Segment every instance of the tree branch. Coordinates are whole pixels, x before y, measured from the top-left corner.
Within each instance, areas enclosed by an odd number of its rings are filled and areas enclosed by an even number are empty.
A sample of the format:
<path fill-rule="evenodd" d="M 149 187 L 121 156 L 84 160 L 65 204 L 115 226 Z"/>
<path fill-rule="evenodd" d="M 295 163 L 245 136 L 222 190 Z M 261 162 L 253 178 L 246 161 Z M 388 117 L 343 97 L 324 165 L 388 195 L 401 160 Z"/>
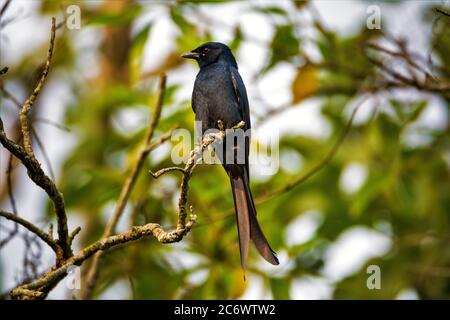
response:
<path fill-rule="evenodd" d="M 50 290 L 63 278 L 67 275 L 68 265 L 81 265 L 85 260 L 98 253 L 114 246 L 133 241 L 152 235 L 161 243 L 170 243 L 179 241 L 188 233 L 195 221 L 195 216 L 191 208 L 190 222 L 185 223 L 186 214 L 184 214 L 183 223 L 179 223 L 176 229 L 171 231 L 164 231 L 160 224 L 152 223 L 138 227 L 134 227 L 130 230 L 115 236 L 104 236 L 103 239 L 82 250 L 75 256 L 65 256 L 60 241 L 53 240 L 52 231 L 46 232 L 20 217 L 11 213 L 2 211 L 1 216 L 20 224 L 35 234 L 56 251 L 57 255 L 57 265 L 32 282 L 20 285 L 10 292 L 10 296 L 14 298 L 31 299 L 44 299 Z M 124 208 L 141 169 L 148 154 L 171 137 L 173 130 L 163 134 L 154 141 L 152 140 L 161 112 L 164 99 L 166 77 L 161 77 L 160 90 L 157 105 L 154 112 L 144 144 L 139 154 L 138 159 L 124 185 L 115 213 L 105 229 L 105 233 L 113 233 L 118 220 Z M 57 212 L 64 212 L 64 203 L 62 198 L 51 179 L 46 176 L 32 151 L 31 145 L 26 148 L 7 138 L 0 116 L 0 143 L 26 167 L 28 174 L 32 181 L 45 190 L 53 202 Z M 43 81 L 41 77 L 40 84 L 21 109 L 21 115 L 27 114 L 23 110 L 29 110 L 42 87 Z M 75 236 L 81 231 L 79 226 L 66 238 L 69 249 Z M 4 94 L 20 106 L 17 100 L 1 87 Z M 22 134 L 29 134 L 26 122 L 22 121 L 23 127 Z"/>
<path fill-rule="evenodd" d="M 111 248 L 150 236 L 154 237 L 161 243 L 172 243 L 181 240 L 184 235 L 190 230 L 195 221 L 195 215 L 191 214 L 190 220 L 183 229 L 178 228 L 172 231 L 165 231 L 158 223 L 151 223 L 141 226 L 133 227 L 129 230 L 114 236 L 107 237 L 92 244 L 85 248 L 75 255 L 65 261 L 63 265 L 46 273 L 38 279 L 26 284 L 20 286 L 11 290 L 10 295 L 13 298 L 38 299 L 44 299 L 48 293 L 47 287 L 51 285 L 52 287 L 64 278 L 68 273 L 69 268 L 74 265 L 79 266 L 86 260 L 98 252 L 107 250 Z"/>
<path fill-rule="evenodd" d="M 410 78 L 391 68 L 381 61 L 367 54 L 367 59 L 377 67 L 398 82 L 395 83 L 405 84 L 404 85 L 415 88 L 418 90 L 441 94 L 450 98 L 450 83 L 440 79 L 437 79 L 415 62 L 413 58 L 406 52 L 405 44 L 397 41 L 396 43 L 402 50 L 402 52 L 393 51 L 373 43 L 366 44 L 365 47 L 373 49 L 379 52 L 383 52 L 392 56 L 400 58 L 412 67 L 422 72 L 426 77 L 425 81 L 421 81 L 415 77 Z M 392 81 L 387 81 L 387 83 L 392 83 Z"/>
<path fill-rule="evenodd" d="M 63 255 L 57 255 L 57 261 L 60 261 L 68 256 L 71 252 L 70 247 L 64 251 L 64 243 L 68 244 L 67 239 L 68 239 L 67 226 L 67 219 L 65 213 L 64 202 L 61 195 L 54 184 L 50 179 L 43 171 L 38 161 L 34 157 L 30 157 L 21 146 L 8 139 L 4 131 L 2 119 L 0 117 L 0 143 L 16 157 L 20 160 L 27 170 L 27 174 L 33 182 L 44 190 L 52 201 L 56 212 L 57 212 L 58 226 L 63 225 L 63 229 L 59 229 L 58 232 L 59 237 L 58 242 L 59 246 L 61 246 Z M 62 231 L 62 236 L 60 231 Z"/>
<path fill-rule="evenodd" d="M 162 106 L 163 106 L 166 86 L 166 76 L 162 75 L 160 79 L 158 100 L 150 122 L 149 127 L 144 144 L 139 153 L 137 160 L 123 186 L 116 206 L 111 218 L 108 222 L 103 233 L 102 238 L 105 238 L 113 234 L 118 221 L 119 221 L 138 176 L 143 166 L 145 160 L 152 148 L 151 141 L 161 114 Z M 101 258 L 101 252 L 94 256 L 94 257 L 88 272 L 85 287 L 82 294 L 82 299 L 90 299 L 92 295 L 98 275 L 98 271 Z"/>
<path fill-rule="evenodd" d="M 52 248 L 58 256 L 62 255 L 61 249 L 57 242 L 47 233 L 30 222 L 13 213 L 5 212 L 7 211 L 1 211 L 0 209 L 0 216 L 5 218 L 11 221 L 13 221 L 21 225 L 27 229 L 31 232 L 35 234 Z"/>
<path fill-rule="evenodd" d="M 0 75 L 3 75 L 7 73 L 8 69 L 8 67 L 4 66 L 6 67 L 1 68 L 0 71 Z"/>
<path fill-rule="evenodd" d="M 52 20 L 52 24 L 50 44 L 45 65 L 40 79 L 33 92 L 23 105 L 20 111 L 19 117 L 20 121 L 23 138 L 24 147 L 28 155 L 34 157 L 33 149 L 31 143 L 29 128 L 28 118 L 28 114 L 36 99 L 38 95 L 42 89 L 49 72 L 50 65 L 53 54 L 54 44 L 55 40 L 56 28 L 55 24 L 56 20 L 53 16 Z"/>
<path fill-rule="evenodd" d="M 6 11 L 12 0 L 6 0 L 0 10 L 0 19 L 1 19 Z"/>
<path fill-rule="evenodd" d="M 78 227 L 72 231 L 69 236 L 69 244 L 72 245 L 72 243 L 75 238 L 81 230 L 81 227 Z"/>
<path fill-rule="evenodd" d="M 35 101 L 43 86 L 48 74 L 53 53 L 56 32 L 55 25 L 56 20 L 52 17 L 52 23 L 50 45 L 44 69 L 37 85 L 30 96 L 25 102 L 20 111 L 19 118 L 21 126 L 24 148 L 8 139 L 4 131 L 3 124 L 0 118 L 0 143 L 22 162 L 22 164 L 26 167 L 28 175 L 34 183 L 43 189 L 47 194 L 53 203 L 57 218 L 58 232 L 58 243 L 62 250 L 63 256 L 57 256 L 58 264 L 63 259 L 70 257 L 72 253 L 69 243 L 69 237 L 67 223 L 67 218 L 65 210 L 64 200 L 61 194 L 58 190 L 53 182 L 45 173 L 42 169 L 40 164 L 34 155 L 30 139 L 30 127 L 28 121 L 27 115 Z"/>
<path fill-rule="evenodd" d="M 445 16 L 450 17 L 450 12 L 445 11 L 445 10 L 440 8 L 436 8 L 436 12 L 437 12 Z"/>
<path fill-rule="evenodd" d="M 10 152 L 8 159 L 7 176 L 7 189 L 11 207 L 14 215 L 18 215 L 17 205 L 16 202 L 13 190 L 12 172 L 13 170 L 13 156 Z M 9 232 L 8 236 L 4 239 L 0 241 L 0 249 L 10 241 L 18 233 L 18 224 L 14 222 L 14 228 L 13 230 Z"/>

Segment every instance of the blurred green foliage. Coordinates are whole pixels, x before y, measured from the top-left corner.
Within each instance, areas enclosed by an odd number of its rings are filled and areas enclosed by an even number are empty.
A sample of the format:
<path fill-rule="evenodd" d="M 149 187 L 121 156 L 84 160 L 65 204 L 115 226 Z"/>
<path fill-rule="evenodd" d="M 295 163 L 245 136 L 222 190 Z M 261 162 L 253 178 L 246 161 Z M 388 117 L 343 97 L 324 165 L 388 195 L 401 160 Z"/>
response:
<path fill-rule="evenodd" d="M 386 99 L 374 99 L 375 109 L 369 119 L 355 124 L 334 158 L 312 178 L 288 192 L 258 206 L 259 219 L 270 243 L 289 265 L 264 271 L 257 253 L 251 249 L 248 281 L 243 283 L 239 260 L 237 234 L 233 216 L 229 214 L 233 206 L 226 175 L 219 166 L 199 166 L 192 179 L 189 202 L 194 206 L 198 215 L 198 223 L 180 245 L 161 245 L 151 238 L 113 250 L 104 259 L 95 296 L 99 296 L 118 281 L 123 281 L 128 289 L 126 297 L 140 299 L 166 299 L 239 298 L 257 275 L 263 276 L 263 285 L 275 299 L 292 299 L 292 282 L 305 275 L 321 276 L 321 269 L 326 262 L 326 252 L 341 235 L 354 226 L 364 226 L 384 234 L 391 239 L 392 245 L 386 254 L 369 260 L 353 274 L 333 283 L 335 299 L 393 299 L 402 289 L 413 288 L 421 298 L 450 298 L 450 208 L 449 127 L 424 128 L 416 124 L 430 106 L 431 94 L 411 103 L 382 88 L 375 93 Z M 76 145 L 64 161 L 59 184 L 71 216 L 79 216 L 84 222 L 80 243 L 88 244 L 100 237 L 144 136 L 147 122 L 129 133 L 119 129 L 115 121 L 120 112 L 135 111 L 147 121 L 155 103 L 157 74 L 139 80 L 144 47 L 157 17 L 132 35 L 130 26 L 154 6 L 165 6 L 177 34 L 174 52 L 160 70 L 171 74 L 182 62 L 176 60 L 177 55 L 212 39 L 211 30 L 200 26 L 200 21 L 191 17 L 205 2 L 215 6 L 217 1 L 178 1 L 177 5 L 128 0 L 128 5 L 89 5 L 88 1 L 79 1 L 85 18 L 82 26 L 99 32 L 98 64 L 100 72 L 114 72 L 92 79 L 77 80 L 73 31 L 59 34 L 52 77 L 57 77 L 58 68 L 74 76 L 68 79 L 74 98 L 66 108 L 65 125 L 71 128 L 77 139 Z M 375 69 L 361 48 L 362 43 L 381 37 L 379 32 L 366 29 L 364 25 L 354 34 L 344 36 L 316 21 L 312 24 L 315 38 L 302 39 L 295 17 L 313 4 L 301 1 L 289 11 L 275 5 L 260 7 L 256 2 L 248 5 L 248 11 L 267 17 L 274 25 L 274 36 L 266 45 L 270 56 L 259 72 L 261 76 L 281 63 L 288 64 L 300 73 L 292 87 L 295 106 L 310 98 L 320 99 L 321 115 L 331 127 L 330 136 L 322 138 L 298 134 L 283 136 L 280 142 L 280 153 L 287 151 L 297 153 L 302 160 L 299 173 L 282 169 L 268 180 L 252 182 L 253 195 L 257 198 L 288 183 L 321 161 L 347 123 L 352 104 L 363 86 L 373 86 L 377 81 Z M 175 202 L 179 180 L 176 175 L 153 180 L 145 173 L 150 169 L 171 166 L 170 152 L 164 152 L 155 161 L 151 155 L 132 193 L 123 221 L 128 225 L 158 222 L 167 227 L 175 225 Z M 179 84 L 170 83 L 157 135 L 177 126 L 193 130 L 193 115 L 189 101 L 178 99 Z M 429 40 L 440 77 L 449 80 L 450 58 L 449 22 L 441 17 Z M 305 243 L 289 245 L 285 227 L 310 210 L 320 211 L 322 219 L 315 234 Z M 353 163 L 363 164 L 368 174 L 360 188 L 351 194 L 342 189 L 341 182 L 344 171 Z M 367 290 L 366 267 L 371 264 L 380 265 L 382 272 L 382 290 Z M 238 53 L 243 43 L 252 42 L 240 25 L 230 27 L 232 49 Z M 9 73 L 17 80 L 22 80 L 36 62 L 34 54 L 25 58 Z M 321 59 L 311 64 L 305 60 L 304 42 L 317 48 Z M 42 14 L 50 14 L 59 8 L 54 1 L 42 1 Z M 432 27 L 435 16 L 428 7 L 424 23 Z M 103 52 L 110 41 L 122 56 Z M 419 135 L 424 142 L 416 145 L 407 142 L 410 135 Z M 435 94 L 447 108 L 450 99 Z M 194 256 L 197 263 L 188 263 Z M 126 77 L 114 77 L 116 73 Z"/>

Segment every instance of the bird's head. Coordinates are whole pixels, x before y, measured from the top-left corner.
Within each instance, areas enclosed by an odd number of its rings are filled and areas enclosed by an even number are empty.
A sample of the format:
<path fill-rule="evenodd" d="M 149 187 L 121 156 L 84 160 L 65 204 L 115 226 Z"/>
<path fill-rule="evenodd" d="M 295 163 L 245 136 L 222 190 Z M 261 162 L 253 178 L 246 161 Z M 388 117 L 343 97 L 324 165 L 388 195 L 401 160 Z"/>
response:
<path fill-rule="evenodd" d="M 183 58 L 192 59 L 196 60 L 201 68 L 216 62 L 220 60 L 225 61 L 231 64 L 237 68 L 237 64 L 235 59 L 231 51 L 228 46 L 222 43 L 218 42 L 208 42 L 203 44 L 195 49 L 182 55 Z"/>

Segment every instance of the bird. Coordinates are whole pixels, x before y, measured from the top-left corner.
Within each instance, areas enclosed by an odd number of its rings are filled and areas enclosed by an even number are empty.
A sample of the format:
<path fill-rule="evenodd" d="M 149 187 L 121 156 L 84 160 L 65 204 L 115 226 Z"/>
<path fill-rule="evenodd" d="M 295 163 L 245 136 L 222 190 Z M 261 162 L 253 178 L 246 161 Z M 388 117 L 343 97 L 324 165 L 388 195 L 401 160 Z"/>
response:
<path fill-rule="evenodd" d="M 251 128 L 249 104 L 245 85 L 238 71 L 238 66 L 236 60 L 229 47 L 225 44 L 218 42 L 207 42 L 189 52 L 183 54 L 181 58 L 192 59 L 197 62 L 200 69 L 195 79 L 191 102 L 196 121 L 200 121 L 202 132 L 212 129 L 231 129 L 244 120 L 243 131 Z M 276 254 L 272 249 L 263 233 L 256 216 L 256 210 L 249 184 L 249 155 L 250 139 L 249 134 L 244 140 L 245 146 L 239 145 L 233 140 L 233 155 L 231 161 L 226 156 L 222 156 L 222 164 L 229 177 L 233 196 L 240 251 L 241 266 L 244 271 L 244 279 L 250 240 L 252 240 L 259 253 L 265 260 L 274 265 L 278 265 L 279 261 Z M 237 161 L 235 154 L 240 147 L 244 154 L 244 161 Z M 223 142 L 224 149 L 226 144 L 226 135 Z"/>

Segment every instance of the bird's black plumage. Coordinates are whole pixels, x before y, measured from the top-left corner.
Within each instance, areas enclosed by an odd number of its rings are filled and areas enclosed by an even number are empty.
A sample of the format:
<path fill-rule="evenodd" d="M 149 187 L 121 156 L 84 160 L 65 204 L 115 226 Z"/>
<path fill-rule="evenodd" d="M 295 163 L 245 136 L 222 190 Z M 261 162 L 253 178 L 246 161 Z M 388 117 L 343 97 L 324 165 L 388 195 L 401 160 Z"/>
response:
<path fill-rule="evenodd" d="M 245 123 L 244 130 L 251 129 L 249 106 L 246 89 L 238 70 L 236 61 L 230 49 L 224 44 L 217 42 L 208 42 L 183 55 L 184 58 L 194 59 L 199 63 L 200 69 L 195 81 L 192 97 L 192 107 L 197 121 L 201 122 L 202 132 L 213 128 L 218 129 L 218 120 L 222 121 L 226 128 L 231 128 L 243 120 Z M 229 161 L 224 154 L 222 163 L 230 179 L 234 202 L 238 228 L 241 260 L 242 267 L 245 268 L 250 239 L 253 241 L 260 254 L 269 262 L 275 265 L 279 264 L 278 259 L 268 243 L 262 231 L 256 218 L 256 211 L 249 185 L 249 165 L 248 161 L 250 137 L 246 135 L 244 150 L 244 162 L 238 162 L 235 156 L 231 158 L 235 161 Z M 243 146 L 235 145 L 235 150 Z M 223 146 L 227 145 L 224 140 Z"/>

